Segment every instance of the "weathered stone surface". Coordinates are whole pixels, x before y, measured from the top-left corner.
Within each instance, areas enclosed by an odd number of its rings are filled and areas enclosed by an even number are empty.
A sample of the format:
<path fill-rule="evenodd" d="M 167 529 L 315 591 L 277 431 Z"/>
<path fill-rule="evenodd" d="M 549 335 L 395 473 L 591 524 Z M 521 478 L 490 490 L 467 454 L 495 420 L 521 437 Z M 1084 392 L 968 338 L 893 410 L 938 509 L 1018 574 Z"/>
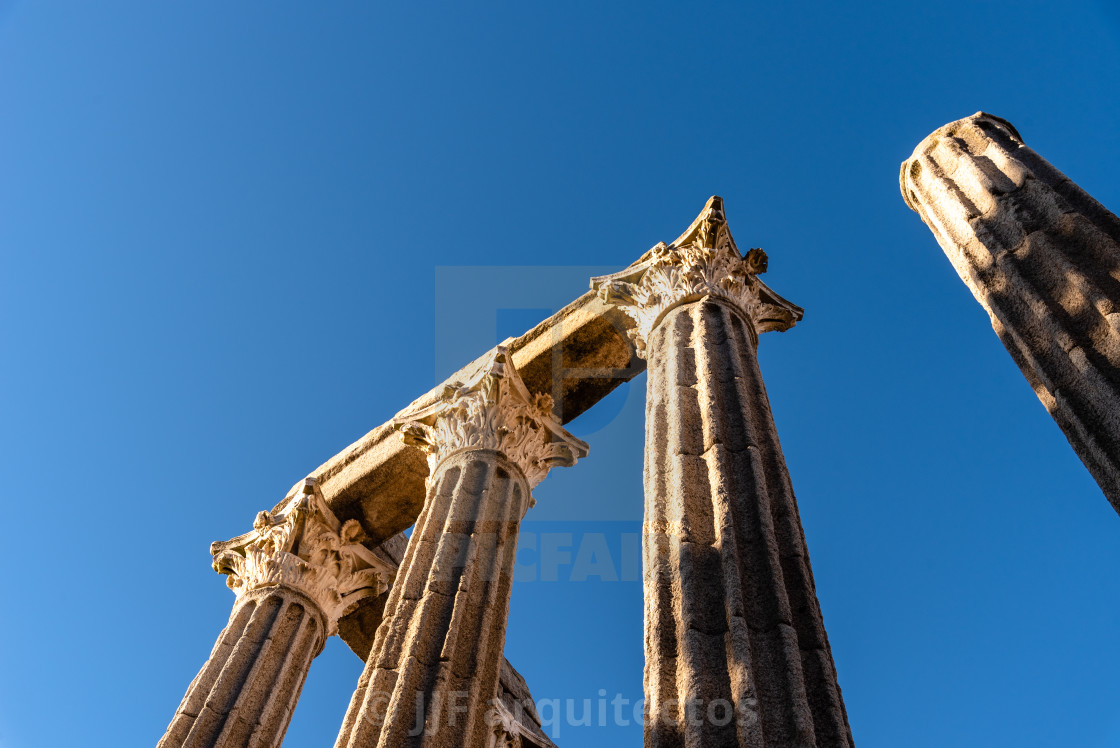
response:
<path fill-rule="evenodd" d="M 280 745 L 313 658 L 322 650 L 326 637 L 336 632 L 338 618 L 364 600 L 385 597 L 397 566 L 387 549 L 369 549 L 361 544 L 362 531 L 357 520 L 340 521 L 331 513 L 314 479 L 302 481 L 298 492 L 272 512 L 259 512 L 251 532 L 211 546 L 215 570 L 228 575 L 227 583 L 238 597 L 229 624 L 219 638 L 209 659 L 191 684 L 159 746 L 163 748 L 232 748 L 251 745 L 263 748 Z M 390 550 L 400 547 L 400 541 L 388 544 Z"/>
<path fill-rule="evenodd" d="M 508 662 L 504 661 L 501 669 L 494 713 L 490 721 L 491 728 L 490 741 L 486 748 L 556 748 L 554 744 L 543 731 L 540 717 L 536 709 L 535 703 L 523 678 Z"/>
<path fill-rule="evenodd" d="M 271 512 L 258 512 L 252 531 L 227 541 L 211 544 L 215 571 L 228 575 L 227 584 L 238 595 L 265 586 L 280 585 L 296 589 L 315 602 L 323 614 L 329 636 L 337 633 L 337 621 L 363 600 L 383 595 L 391 584 L 396 565 L 384 549 L 365 547 L 366 538 L 358 520 L 340 521 L 328 507 L 316 480 L 308 477 L 300 485 L 299 492 Z"/>
<path fill-rule="evenodd" d="M 958 273 L 990 317 L 996 333 L 1113 506 L 1120 512 L 1120 220 L 1026 145 L 1010 122 L 982 113 L 943 126 L 921 142 L 901 168 L 900 185 L 905 201 L 927 224 Z"/>
<path fill-rule="evenodd" d="M 634 324 L 628 316 L 602 300 L 591 290 L 520 337 L 503 341 L 525 385 L 532 394 L 551 394 L 555 413 L 562 424 L 571 421 L 623 383 L 645 370 L 645 361 L 635 355 L 626 331 Z M 367 546 L 374 548 L 413 525 L 423 505 L 428 468 L 423 451 L 402 442 L 391 421 L 377 427 L 310 473 L 317 481 L 330 508 L 340 520 L 357 519 L 368 536 Z M 339 635 L 358 654 L 369 651 L 385 598 L 369 598 L 339 623 Z M 437 403 L 447 383 L 470 380 L 494 353 L 490 350 L 400 411 L 411 412 Z M 297 483 L 280 504 L 299 492 Z"/>
<path fill-rule="evenodd" d="M 755 354 L 758 331 L 789 329 L 801 316 L 801 310 L 775 294 L 756 278 L 765 267 L 765 256 L 755 249 L 743 259 L 727 230 L 720 199 L 714 197 L 687 232 L 622 273 L 594 280 L 592 284 L 634 316 L 639 347 L 648 355 L 644 533 L 647 747 L 665 748 L 683 746 L 848 747 L 852 740 L 817 597 L 797 508 Z"/>
<path fill-rule="evenodd" d="M 635 356 L 626 332 L 633 324 L 628 317 L 588 292 L 523 335 L 503 342 L 530 393 L 553 395 L 555 413 L 563 424 L 581 414 L 620 385 L 645 370 L 645 362 Z M 377 427 L 309 474 L 318 480 L 330 507 L 340 519 L 358 519 L 375 545 L 413 525 L 423 505 L 428 471 L 424 454 L 414 447 L 403 444 L 390 422 Z M 493 355 L 492 349 L 451 376 L 446 382 L 461 382 L 471 378 Z M 437 402 L 447 383 L 443 383 L 424 394 L 400 412 L 411 412 Z"/>
<path fill-rule="evenodd" d="M 385 623 L 377 629 L 375 641 L 339 734 L 336 748 L 365 748 L 397 746 L 483 746 L 496 737 L 495 723 L 503 723 L 499 684 L 517 538 L 521 519 L 531 503 L 531 488 L 554 465 L 570 465 L 587 453 L 587 446 L 564 431 L 552 412 L 551 396 L 530 394 L 518 377 L 509 353 L 501 348 L 469 380 L 449 386 L 436 402 L 406 414 L 395 424 L 410 442 L 426 452 L 431 465 L 427 497 L 386 606 Z"/>
<path fill-rule="evenodd" d="M 321 650 L 325 640 L 325 620 L 315 604 L 303 594 L 284 586 L 268 586 L 249 591 L 238 599 L 228 624 L 219 637 L 209 659 L 191 684 L 158 748 L 231 748 L 250 745 L 271 748 L 280 746 L 312 660 Z"/>
<path fill-rule="evenodd" d="M 645 371 L 645 361 L 636 356 L 626 333 L 634 322 L 591 290 L 520 337 L 504 340 L 523 382 L 532 394 L 552 394 L 555 414 L 562 424 L 573 420 L 620 385 Z M 376 548 L 414 524 L 424 503 L 428 467 L 423 451 L 402 442 L 391 421 L 377 427 L 308 474 L 317 480 L 329 507 L 340 520 L 357 519 L 367 535 L 367 547 Z M 385 597 L 365 599 L 338 623 L 340 636 L 359 656 L 370 649 Z M 453 375 L 446 382 L 470 380 L 494 353 L 491 349 Z M 400 412 L 410 412 L 436 403 L 448 383 L 444 382 L 420 397 Z M 300 490 L 297 483 L 277 506 L 281 506 Z"/>
<path fill-rule="evenodd" d="M 376 631 L 382 620 L 385 604 L 388 596 L 388 592 L 362 601 L 348 614 L 338 620 L 338 635 L 361 660 L 366 660 L 371 649 Z M 385 541 L 377 549 L 393 568 L 392 575 L 394 579 L 407 549 L 408 539 L 402 532 Z"/>
<path fill-rule="evenodd" d="M 497 696 L 504 711 L 503 730 L 508 739 L 505 744 L 495 735 L 495 746 L 515 745 L 514 738 L 520 739 L 522 748 L 553 748 L 554 745 L 542 730 L 540 717 L 529 689 L 522 676 L 508 661 L 503 659 Z M 362 660 L 368 659 L 378 625 L 382 622 L 387 593 L 357 607 L 353 613 L 339 620 L 339 634 Z M 407 549 L 408 540 L 403 534 L 398 534 L 379 547 L 398 568 Z M 353 627 L 350 631 L 345 630 L 347 626 Z"/>

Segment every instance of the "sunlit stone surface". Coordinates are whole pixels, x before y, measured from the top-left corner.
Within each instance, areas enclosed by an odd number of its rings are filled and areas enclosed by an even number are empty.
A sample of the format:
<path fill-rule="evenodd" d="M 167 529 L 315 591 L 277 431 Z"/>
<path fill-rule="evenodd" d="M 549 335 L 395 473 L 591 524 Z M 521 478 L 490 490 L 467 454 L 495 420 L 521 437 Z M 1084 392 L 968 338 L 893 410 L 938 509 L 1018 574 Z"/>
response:
<path fill-rule="evenodd" d="M 851 736 L 815 591 L 797 509 L 755 355 L 759 333 L 792 328 L 803 312 L 761 283 L 767 255 L 757 248 L 742 256 L 727 229 L 720 198 L 712 198 L 688 231 L 670 245 L 659 244 L 624 271 L 593 281 L 594 289 L 519 338 L 508 339 L 320 467 L 270 512 L 259 513 L 252 532 L 213 546 L 216 566 L 238 596 L 231 620 L 177 712 L 161 747 L 278 746 L 311 663 L 327 636 L 339 634 L 367 662 L 337 737 L 337 748 L 551 746 L 524 681 L 502 657 L 519 524 L 533 501 L 531 490 L 556 466 L 573 466 L 589 449 L 561 426 L 648 366 L 645 545 L 647 746 L 851 746 Z M 413 525 L 410 540 L 398 533 Z"/>
<path fill-rule="evenodd" d="M 1120 220 L 1025 144 L 1012 124 L 991 115 L 980 113 L 941 127 L 921 142 L 900 170 L 902 196 L 927 224 L 963 281 L 991 318 L 994 329 L 1041 400 L 1114 507 L 1120 512 Z"/>
<path fill-rule="evenodd" d="M 402 415 L 396 423 L 407 443 L 426 453 L 429 469 L 427 501 L 414 529 L 374 643 L 337 740 L 336 748 L 388 748 L 392 746 L 485 746 L 504 734 L 515 740 L 514 722 L 495 699 L 498 693 L 516 547 L 521 519 L 532 503 L 531 489 L 555 466 L 569 466 L 588 453 L 587 445 L 564 431 L 553 414 L 551 396 L 529 394 L 506 349 L 499 347 L 473 379 L 447 386 L 436 403 Z"/>
<path fill-rule="evenodd" d="M 591 281 L 606 301 L 617 304 L 635 319 L 635 345 L 648 361 L 646 421 L 644 547 L 646 746 L 658 748 L 729 746 L 768 748 L 851 746 L 852 739 L 816 594 L 798 511 L 755 354 L 759 332 L 792 328 L 803 311 L 774 293 L 756 277 L 766 269 L 766 255 L 755 248 L 743 258 L 728 231 L 720 198 L 712 198 L 688 231 L 670 245 L 660 244 L 627 270 Z"/>
<path fill-rule="evenodd" d="M 272 748 L 281 744 L 313 658 L 322 650 L 327 636 L 337 633 L 337 619 L 364 599 L 384 595 L 392 580 L 396 565 L 386 551 L 368 549 L 361 543 L 362 531 L 355 519 L 341 523 L 328 508 L 316 482 L 310 478 L 301 484 L 300 492 L 272 512 L 259 512 L 251 532 L 212 546 L 215 570 L 226 575 L 237 597 L 231 617 L 207 661 L 190 686 L 161 742 L 159 748 L 232 748 L 249 745 Z"/>

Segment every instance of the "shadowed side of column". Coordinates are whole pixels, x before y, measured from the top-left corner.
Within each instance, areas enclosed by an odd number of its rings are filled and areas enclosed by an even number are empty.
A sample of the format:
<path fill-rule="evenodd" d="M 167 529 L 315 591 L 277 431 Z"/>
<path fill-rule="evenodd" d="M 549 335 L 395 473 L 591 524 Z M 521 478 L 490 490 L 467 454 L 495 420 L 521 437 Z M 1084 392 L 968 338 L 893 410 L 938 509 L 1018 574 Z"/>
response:
<path fill-rule="evenodd" d="M 646 687 L 650 711 L 649 746 L 850 746 L 851 737 L 813 584 L 795 502 L 755 357 L 751 326 L 737 309 L 720 299 L 709 298 L 671 309 L 650 335 L 647 410 L 646 518 L 647 648 Z"/>
<path fill-rule="evenodd" d="M 531 395 L 518 374 L 508 350 L 501 346 L 470 379 L 447 386 L 437 402 L 408 413 L 395 423 L 405 441 L 426 452 L 429 465 L 426 499 L 387 602 L 383 619 L 336 741 L 337 748 L 395 748 L 399 746 L 482 746 L 499 734 L 532 735 L 536 732 L 502 707 L 499 683 L 517 539 L 521 520 L 533 501 L 530 491 L 556 466 L 570 466 L 587 454 L 587 445 L 563 430 L 554 414 L 550 395 Z"/>
<path fill-rule="evenodd" d="M 233 748 L 237 746 L 278 746 L 286 730 L 312 659 L 321 650 L 325 637 L 322 617 L 313 604 L 301 594 L 283 587 L 269 587 L 248 593 L 239 600 L 208 661 L 190 686 L 158 748 Z"/>
<path fill-rule="evenodd" d="M 1120 220 L 1022 142 L 1017 130 L 1002 119 L 981 112 L 940 128 L 920 143 L 901 169 L 900 184 L 904 198 L 930 228 L 949 260 L 991 319 L 994 329 L 1038 396 L 1115 508 L 1120 512 Z"/>
<path fill-rule="evenodd" d="M 775 293 L 758 276 L 766 271 L 769 258 L 760 247 L 741 254 L 727 226 L 722 199 L 714 195 L 686 231 L 670 244 L 659 243 L 627 269 L 591 280 L 592 287 L 634 321 L 630 336 L 647 365 L 644 546 L 647 748 L 742 746 L 753 748 L 851 748 L 852 738 L 816 593 L 797 507 L 755 353 L 760 333 L 790 330 L 803 316 L 803 310 Z"/>
<path fill-rule="evenodd" d="M 312 660 L 321 651 L 327 637 L 336 633 L 338 618 L 368 597 L 384 595 L 395 569 L 385 556 L 361 544 L 362 531 L 357 520 L 340 521 L 330 510 L 315 479 L 301 482 L 299 492 L 271 512 L 258 512 L 250 532 L 211 546 L 214 570 L 227 575 L 227 583 L 237 596 L 229 623 L 219 637 L 208 661 L 191 683 L 158 748 L 278 748 L 283 739 Z"/>
<path fill-rule="evenodd" d="M 390 593 L 385 623 L 379 628 L 371 655 L 354 696 L 337 745 L 346 747 L 411 745 L 440 746 L 479 745 L 488 728 L 484 716 L 497 689 L 520 518 L 527 506 L 528 490 L 523 478 L 495 451 L 468 451 L 443 461 L 431 499 L 421 514 L 401 568 L 407 570 Z"/>

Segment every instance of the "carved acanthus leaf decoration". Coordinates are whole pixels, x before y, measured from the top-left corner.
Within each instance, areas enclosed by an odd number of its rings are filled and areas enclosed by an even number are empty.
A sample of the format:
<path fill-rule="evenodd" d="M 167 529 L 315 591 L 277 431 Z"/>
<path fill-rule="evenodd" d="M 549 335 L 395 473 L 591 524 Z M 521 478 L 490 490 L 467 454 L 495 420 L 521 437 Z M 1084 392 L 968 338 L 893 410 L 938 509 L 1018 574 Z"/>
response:
<path fill-rule="evenodd" d="M 522 735 L 524 731 L 516 718 L 499 699 L 495 698 L 486 716 L 490 729 L 487 748 L 522 748 Z"/>
<path fill-rule="evenodd" d="M 788 329 L 803 317 L 803 310 L 779 296 L 758 279 L 758 275 L 766 271 L 768 259 L 762 249 L 751 249 L 745 257 L 741 255 L 727 227 L 721 197 L 712 197 L 690 228 L 670 245 L 659 243 L 629 268 L 618 273 L 591 279 L 591 287 L 598 290 L 604 301 L 617 305 L 635 323 L 629 334 L 638 354 L 643 357 L 649 336 L 666 311 L 681 303 L 710 296 L 723 298 L 738 307 L 752 322 L 756 333 Z"/>
<path fill-rule="evenodd" d="M 227 541 L 212 543 L 213 569 L 228 576 L 227 584 L 239 597 L 249 591 L 273 585 L 287 586 L 302 592 L 319 606 L 327 622 L 328 636 L 337 633 L 337 621 L 364 598 L 384 593 L 391 583 L 396 570 L 392 562 L 381 558 L 361 543 L 364 533 L 359 523 L 352 519 L 342 524 L 329 508 L 315 479 L 309 477 L 301 484 L 299 492 L 272 512 L 258 512 L 252 531 Z"/>
<path fill-rule="evenodd" d="M 464 383 L 445 387 L 437 403 L 397 417 L 392 424 L 401 431 L 406 443 L 419 448 L 426 453 L 431 477 L 440 462 L 448 455 L 464 449 L 491 449 L 502 453 L 522 470 L 531 488 L 540 483 L 552 467 L 573 465 L 588 454 L 588 445 L 566 431 L 552 413 L 553 400 L 548 394 L 531 395 L 517 372 L 507 349 L 499 346 L 475 376 Z"/>

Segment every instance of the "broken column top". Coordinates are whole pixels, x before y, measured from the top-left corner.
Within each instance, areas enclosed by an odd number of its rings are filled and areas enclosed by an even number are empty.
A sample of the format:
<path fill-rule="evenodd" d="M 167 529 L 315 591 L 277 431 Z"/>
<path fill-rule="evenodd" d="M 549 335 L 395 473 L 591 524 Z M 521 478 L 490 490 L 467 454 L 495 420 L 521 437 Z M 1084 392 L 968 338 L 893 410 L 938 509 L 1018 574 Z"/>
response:
<path fill-rule="evenodd" d="M 1019 146 L 1025 145 L 1021 135 L 1015 127 L 1008 120 L 979 110 L 973 115 L 949 123 L 933 131 L 916 146 L 910 158 L 903 162 L 900 169 L 900 189 L 907 205 L 916 212 L 921 212 L 916 196 L 907 181 L 917 175 L 912 173 L 919 159 L 934 148 L 940 140 L 949 137 L 967 137 L 970 131 L 977 130 L 992 135 L 999 135 L 1002 141 L 1010 141 Z"/>

